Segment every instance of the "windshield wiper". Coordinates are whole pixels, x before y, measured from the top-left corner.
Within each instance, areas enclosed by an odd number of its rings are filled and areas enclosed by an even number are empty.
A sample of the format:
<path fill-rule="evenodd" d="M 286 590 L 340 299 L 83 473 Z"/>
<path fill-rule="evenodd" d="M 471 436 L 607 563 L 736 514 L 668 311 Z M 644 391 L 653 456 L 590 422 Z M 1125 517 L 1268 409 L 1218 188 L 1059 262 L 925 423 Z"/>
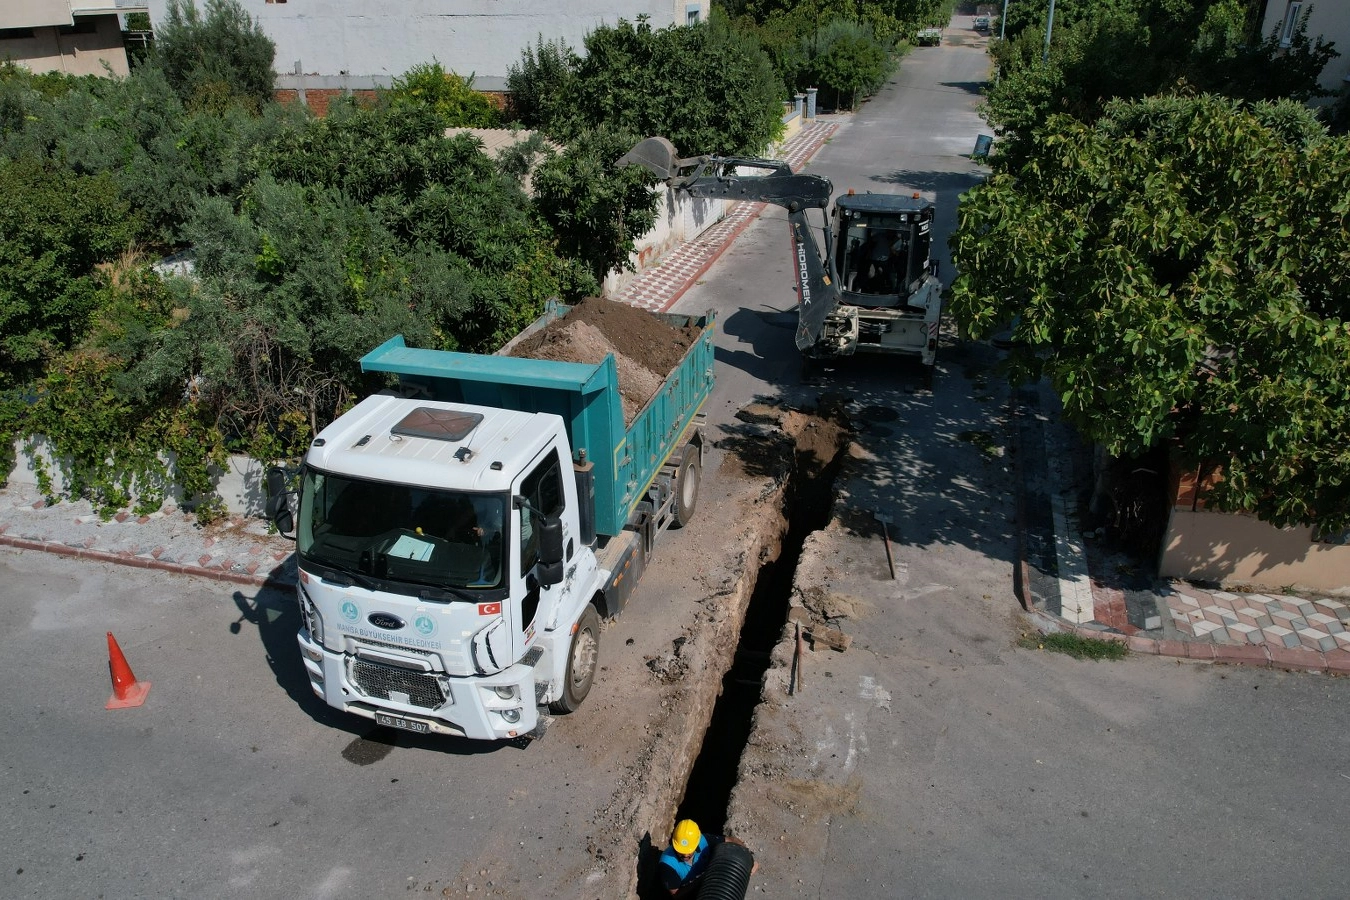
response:
<path fill-rule="evenodd" d="M 434 602 L 444 602 L 452 598 L 456 598 L 471 603 L 477 603 L 481 598 L 461 589 L 448 586 L 422 588 L 417 595 L 421 599 Z"/>
<path fill-rule="evenodd" d="M 330 563 L 323 563 L 319 576 L 325 580 L 329 581 L 348 587 L 355 585 L 359 585 L 365 589 L 373 591 L 377 590 L 376 582 L 369 577 L 357 571 Z"/>

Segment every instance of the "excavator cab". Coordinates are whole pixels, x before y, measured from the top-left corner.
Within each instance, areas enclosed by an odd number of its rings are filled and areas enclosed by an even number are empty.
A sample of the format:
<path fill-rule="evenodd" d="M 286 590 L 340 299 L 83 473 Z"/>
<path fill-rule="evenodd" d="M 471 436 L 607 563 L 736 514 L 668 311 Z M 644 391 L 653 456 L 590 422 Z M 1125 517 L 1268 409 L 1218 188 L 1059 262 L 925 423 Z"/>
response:
<path fill-rule="evenodd" d="M 929 273 L 934 205 L 916 195 L 909 197 L 885 194 L 849 194 L 839 197 L 835 209 L 837 233 L 835 253 L 844 301 L 869 307 L 902 307 L 914 296 Z"/>

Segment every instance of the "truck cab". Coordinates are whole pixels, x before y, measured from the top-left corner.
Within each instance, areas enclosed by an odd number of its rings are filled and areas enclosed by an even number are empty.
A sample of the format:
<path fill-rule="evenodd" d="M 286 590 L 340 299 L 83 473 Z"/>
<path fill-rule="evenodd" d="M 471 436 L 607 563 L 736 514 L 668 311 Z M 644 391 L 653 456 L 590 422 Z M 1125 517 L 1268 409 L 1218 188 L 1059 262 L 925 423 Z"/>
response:
<path fill-rule="evenodd" d="M 568 437 L 558 416 L 374 395 L 325 430 L 314 440 L 301 469 L 296 539 L 300 565 L 299 594 L 303 626 L 297 638 L 313 690 L 333 706 L 395 727 L 486 739 L 516 737 L 537 726 L 537 701 L 558 699 L 565 686 L 570 628 L 590 596 L 596 565 L 593 547 L 582 542 Z"/>

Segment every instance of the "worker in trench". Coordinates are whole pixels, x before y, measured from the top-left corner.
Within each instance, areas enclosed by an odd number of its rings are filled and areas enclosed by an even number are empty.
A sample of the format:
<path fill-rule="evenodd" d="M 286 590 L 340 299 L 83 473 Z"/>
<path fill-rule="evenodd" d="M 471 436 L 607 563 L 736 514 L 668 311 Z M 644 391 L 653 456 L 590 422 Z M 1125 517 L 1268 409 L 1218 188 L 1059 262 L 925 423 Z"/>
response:
<path fill-rule="evenodd" d="M 662 885 L 672 897 L 693 897 L 697 892 L 699 883 L 713 857 L 712 849 L 723 841 L 745 846 L 739 839 L 729 836 L 703 834 L 694 820 L 685 819 L 676 824 L 673 834 L 670 847 L 663 851 L 657 865 L 658 875 Z M 758 862 L 753 862 L 750 874 L 755 874 L 759 868 Z"/>

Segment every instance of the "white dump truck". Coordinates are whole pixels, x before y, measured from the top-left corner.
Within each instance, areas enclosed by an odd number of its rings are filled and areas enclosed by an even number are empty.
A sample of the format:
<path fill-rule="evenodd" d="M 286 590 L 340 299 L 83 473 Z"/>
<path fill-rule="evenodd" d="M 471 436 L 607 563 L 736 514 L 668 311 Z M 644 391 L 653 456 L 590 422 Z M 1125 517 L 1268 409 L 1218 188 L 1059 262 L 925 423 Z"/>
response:
<path fill-rule="evenodd" d="M 397 374 L 400 390 L 367 398 L 318 434 L 305 455 L 294 492 L 288 472 L 268 472 L 269 512 L 282 533 L 295 533 L 298 556 L 299 648 L 311 687 L 328 705 L 396 729 L 490 740 L 537 736 L 549 710 L 569 713 L 585 699 L 596 673 L 601 619 L 621 611 L 658 540 L 669 526 L 687 524 L 696 506 L 703 449 L 701 408 L 712 390 L 714 365 L 711 317 L 667 316 L 673 326 L 702 328 L 685 355 L 630 423 L 623 413 L 614 355 L 597 365 L 410 348 L 397 336 L 362 358 L 362 369 Z M 532 330 L 564 314 L 567 307 L 553 306 Z"/>

